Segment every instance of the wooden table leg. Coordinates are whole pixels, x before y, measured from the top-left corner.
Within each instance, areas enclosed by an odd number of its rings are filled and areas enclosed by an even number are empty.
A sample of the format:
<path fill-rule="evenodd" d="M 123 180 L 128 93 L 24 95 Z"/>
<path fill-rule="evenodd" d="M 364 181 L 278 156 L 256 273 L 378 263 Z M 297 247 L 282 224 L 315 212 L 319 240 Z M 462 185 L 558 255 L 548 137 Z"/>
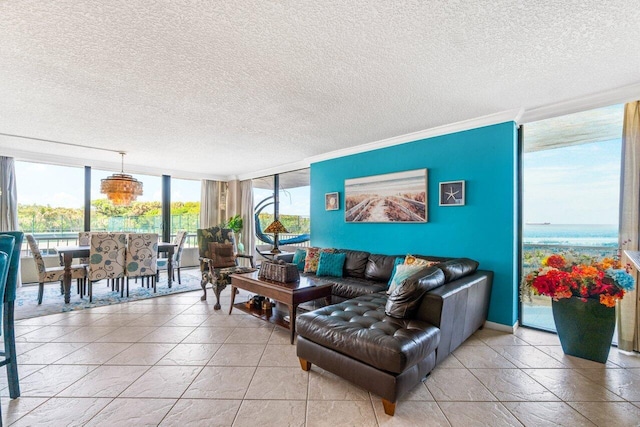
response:
<path fill-rule="evenodd" d="M 291 336 L 290 339 L 290 343 L 294 345 L 295 331 L 295 324 L 297 308 L 297 305 L 289 305 L 288 307 L 290 312 L 289 317 L 290 315 L 290 320 L 289 324 Z"/>
<path fill-rule="evenodd" d="M 64 263 L 63 288 L 64 286 L 64 298 L 66 304 L 70 303 L 71 274 L 72 254 L 67 252 L 65 252 L 63 257 Z"/>
<path fill-rule="evenodd" d="M 231 288 L 231 299 L 229 311 L 229 314 L 231 314 L 234 306 L 236 291 L 236 287 L 232 285 Z"/>

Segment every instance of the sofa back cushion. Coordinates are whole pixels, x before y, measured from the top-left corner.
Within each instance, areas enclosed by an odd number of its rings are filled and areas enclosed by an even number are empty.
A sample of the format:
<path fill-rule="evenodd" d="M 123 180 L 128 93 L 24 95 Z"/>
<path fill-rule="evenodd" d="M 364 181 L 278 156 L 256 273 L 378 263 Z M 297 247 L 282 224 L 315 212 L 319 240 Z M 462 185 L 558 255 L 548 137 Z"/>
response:
<path fill-rule="evenodd" d="M 401 281 L 389 296 L 385 308 L 385 313 L 389 316 L 402 319 L 412 317 L 418 308 L 425 293 L 442 285 L 445 283 L 445 276 L 442 270 L 435 266 L 430 267 L 422 267 L 416 273 Z"/>
<path fill-rule="evenodd" d="M 364 274 L 366 279 L 387 283 L 391 276 L 395 263 L 396 256 L 392 256 L 376 254 L 370 254 L 368 260 Z"/>
<path fill-rule="evenodd" d="M 458 258 L 446 261 L 437 265 L 443 272 L 445 276 L 445 282 L 448 283 L 455 280 L 468 275 L 476 271 L 479 265 L 477 261 L 472 260 L 468 258 Z"/>
<path fill-rule="evenodd" d="M 344 273 L 344 277 L 348 277 L 365 278 L 365 271 L 370 253 L 365 251 L 345 250 L 339 250 L 338 252 L 345 254 Z"/>

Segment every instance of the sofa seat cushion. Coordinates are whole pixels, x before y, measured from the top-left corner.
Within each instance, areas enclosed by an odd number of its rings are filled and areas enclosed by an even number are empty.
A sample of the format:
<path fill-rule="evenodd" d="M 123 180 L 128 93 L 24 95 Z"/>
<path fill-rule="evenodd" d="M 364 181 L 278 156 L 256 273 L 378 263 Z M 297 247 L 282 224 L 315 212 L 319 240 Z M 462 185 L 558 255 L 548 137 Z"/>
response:
<path fill-rule="evenodd" d="M 401 373 L 418 363 L 437 349 L 440 337 L 440 330 L 427 322 L 410 319 L 397 319 L 387 316 L 384 312 L 387 297 L 383 292 L 360 297 L 300 315 L 295 322 L 298 334 L 311 341 L 346 355 L 378 369 L 393 373 Z"/>
<path fill-rule="evenodd" d="M 341 278 L 334 281 L 332 288 L 332 295 L 338 296 L 343 298 L 350 299 L 365 295 L 373 294 L 382 291 L 386 290 L 386 284 L 364 279 L 352 278 Z"/>

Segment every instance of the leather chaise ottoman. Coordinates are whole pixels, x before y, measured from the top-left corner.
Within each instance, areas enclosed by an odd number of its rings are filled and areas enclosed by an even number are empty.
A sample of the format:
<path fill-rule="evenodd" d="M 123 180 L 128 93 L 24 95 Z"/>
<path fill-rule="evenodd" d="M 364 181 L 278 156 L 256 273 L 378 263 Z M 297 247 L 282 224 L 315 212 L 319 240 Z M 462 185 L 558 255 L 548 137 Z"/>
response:
<path fill-rule="evenodd" d="M 411 389 L 419 382 L 436 366 L 436 352 L 440 339 L 440 330 L 429 323 L 418 319 L 398 319 L 385 315 L 385 306 L 388 298 L 385 293 L 366 295 L 310 312 L 299 317 L 296 325 L 298 334 L 297 353 L 303 370 L 309 370 L 312 362 L 380 396 L 387 414 L 393 415 L 398 397 Z"/>

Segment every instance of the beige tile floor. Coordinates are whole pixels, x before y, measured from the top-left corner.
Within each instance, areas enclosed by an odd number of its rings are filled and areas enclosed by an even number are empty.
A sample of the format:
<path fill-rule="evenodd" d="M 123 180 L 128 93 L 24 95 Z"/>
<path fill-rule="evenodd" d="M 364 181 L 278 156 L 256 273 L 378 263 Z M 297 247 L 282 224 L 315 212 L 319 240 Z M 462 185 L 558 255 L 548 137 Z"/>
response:
<path fill-rule="evenodd" d="M 482 329 L 453 353 L 422 383 L 399 401 L 394 418 L 385 415 L 379 398 L 315 366 L 308 373 L 301 370 L 287 331 L 239 312 L 213 311 L 213 301 L 200 302 L 200 292 L 194 292 L 19 321 L 16 327 L 19 355 L 22 397 L 9 400 L 4 368 L 0 378 L 2 414 L 5 425 L 180 426 L 497 426 L 623 426 L 640 425 L 640 358 L 613 350 L 606 365 L 564 356 L 555 335 L 520 328 L 515 335 Z M 229 307 L 228 289 L 222 307 Z"/>

